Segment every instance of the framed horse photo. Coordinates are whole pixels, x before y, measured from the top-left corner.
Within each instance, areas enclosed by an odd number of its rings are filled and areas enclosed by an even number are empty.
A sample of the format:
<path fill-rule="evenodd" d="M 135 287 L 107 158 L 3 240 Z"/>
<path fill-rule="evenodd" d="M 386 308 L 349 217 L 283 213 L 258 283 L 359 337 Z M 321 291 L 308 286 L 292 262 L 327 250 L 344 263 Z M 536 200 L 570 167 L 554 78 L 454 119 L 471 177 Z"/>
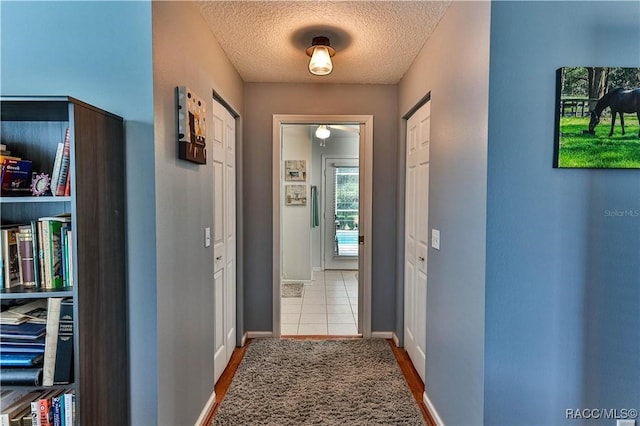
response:
<path fill-rule="evenodd" d="M 557 70 L 554 163 L 554 168 L 640 169 L 640 68 L 604 67 L 564 67 Z"/>

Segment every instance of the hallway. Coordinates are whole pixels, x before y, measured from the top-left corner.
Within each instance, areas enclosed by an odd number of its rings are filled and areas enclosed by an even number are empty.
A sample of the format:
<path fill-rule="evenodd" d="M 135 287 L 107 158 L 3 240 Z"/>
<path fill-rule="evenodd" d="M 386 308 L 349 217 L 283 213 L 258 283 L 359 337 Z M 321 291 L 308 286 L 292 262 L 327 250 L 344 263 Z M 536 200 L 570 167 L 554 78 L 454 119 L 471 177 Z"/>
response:
<path fill-rule="evenodd" d="M 348 271 L 326 270 L 326 271 L 313 271 L 313 282 L 305 284 L 302 297 L 281 297 L 281 334 L 285 336 L 289 335 L 324 335 L 347 336 L 357 335 L 358 307 L 358 283 L 356 277 L 356 271 Z"/>

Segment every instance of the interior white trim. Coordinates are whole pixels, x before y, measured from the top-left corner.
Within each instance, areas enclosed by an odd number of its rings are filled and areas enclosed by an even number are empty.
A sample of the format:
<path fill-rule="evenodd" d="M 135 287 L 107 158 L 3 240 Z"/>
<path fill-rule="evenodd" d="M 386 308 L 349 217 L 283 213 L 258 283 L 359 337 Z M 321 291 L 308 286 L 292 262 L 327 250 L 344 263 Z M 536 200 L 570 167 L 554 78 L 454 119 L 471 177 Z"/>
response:
<path fill-rule="evenodd" d="M 401 347 L 399 338 L 395 332 L 392 332 L 392 338 L 394 343 L 396 347 Z"/>
<path fill-rule="evenodd" d="M 423 393 L 423 401 L 427 409 L 431 415 L 437 426 L 445 426 L 445 425 L 434 406 L 430 400 L 427 394 L 426 389 Z"/>
<path fill-rule="evenodd" d="M 248 336 L 247 332 L 244 332 L 242 335 L 242 337 L 240 343 L 240 347 L 244 347 L 248 338 Z"/>
<path fill-rule="evenodd" d="M 372 332 L 371 334 L 371 338 L 380 339 L 391 339 L 393 335 L 393 332 L 389 331 L 378 331 L 376 332 Z"/>
<path fill-rule="evenodd" d="M 269 331 L 248 331 L 246 334 L 247 338 L 268 338 L 276 336 L 273 332 Z"/>
<path fill-rule="evenodd" d="M 193 426 L 205 426 L 205 421 L 213 409 L 216 403 L 216 395 L 215 391 L 213 391 L 207 402 L 204 407 L 199 416 Z"/>
<path fill-rule="evenodd" d="M 281 328 L 280 319 L 281 310 L 280 305 L 281 249 L 281 213 L 280 209 L 281 195 L 280 177 L 281 173 L 281 124 L 350 124 L 359 123 L 363 129 L 360 140 L 360 168 L 364 186 L 364 192 L 361 196 L 363 201 L 361 211 L 360 224 L 365 240 L 362 250 L 363 278 L 361 276 L 363 289 L 359 295 L 359 303 L 363 304 L 359 312 L 359 327 L 364 338 L 371 338 L 371 282 L 372 202 L 373 154 L 373 115 L 293 115 L 273 114 L 273 165 L 272 169 L 273 197 L 273 273 L 272 277 L 273 289 L 273 337 L 279 337 Z"/>

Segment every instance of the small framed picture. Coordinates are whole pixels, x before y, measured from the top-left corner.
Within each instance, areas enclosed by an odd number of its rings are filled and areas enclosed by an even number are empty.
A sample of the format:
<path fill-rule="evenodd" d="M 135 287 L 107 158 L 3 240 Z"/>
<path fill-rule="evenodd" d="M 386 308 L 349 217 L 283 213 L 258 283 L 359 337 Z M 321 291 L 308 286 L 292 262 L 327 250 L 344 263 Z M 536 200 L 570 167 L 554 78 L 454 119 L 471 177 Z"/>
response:
<path fill-rule="evenodd" d="M 178 158 L 199 164 L 206 164 L 206 103 L 186 86 L 177 86 L 178 136 Z"/>
<path fill-rule="evenodd" d="M 306 160 L 285 160 L 285 181 L 306 181 Z"/>
<path fill-rule="evenodd" d="M 306 206 L 307 202 L 306 185 L 285 185 L 285 205 L 290 206 Z"/>

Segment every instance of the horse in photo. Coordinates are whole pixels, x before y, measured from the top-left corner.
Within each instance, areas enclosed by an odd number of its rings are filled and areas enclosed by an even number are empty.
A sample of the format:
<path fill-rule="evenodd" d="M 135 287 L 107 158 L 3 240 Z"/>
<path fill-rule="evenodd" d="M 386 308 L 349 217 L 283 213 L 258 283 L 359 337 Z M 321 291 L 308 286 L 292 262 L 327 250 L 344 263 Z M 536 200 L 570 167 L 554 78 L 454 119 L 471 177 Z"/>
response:
<path fill-rule="evenodd" d="M 609 136 L 613 136 L 616 114 L 619 114 L 622 131 L 622 135 L 625 135 L 624 124 L 624 113 L 636 113 L 640 125 L 640 88 L 627 90 L 622 88 L 616 88 L 605 94 L 597 103 L 595 107 L 591 112 L 591 116 L 588 133 L 595 134 L 595 127 L 600 121 L 601 114 L 605 108 L 610 107 L 611 111 L 611 126 Z M 637 137 L 640 137 L 640 129 Z"/>

